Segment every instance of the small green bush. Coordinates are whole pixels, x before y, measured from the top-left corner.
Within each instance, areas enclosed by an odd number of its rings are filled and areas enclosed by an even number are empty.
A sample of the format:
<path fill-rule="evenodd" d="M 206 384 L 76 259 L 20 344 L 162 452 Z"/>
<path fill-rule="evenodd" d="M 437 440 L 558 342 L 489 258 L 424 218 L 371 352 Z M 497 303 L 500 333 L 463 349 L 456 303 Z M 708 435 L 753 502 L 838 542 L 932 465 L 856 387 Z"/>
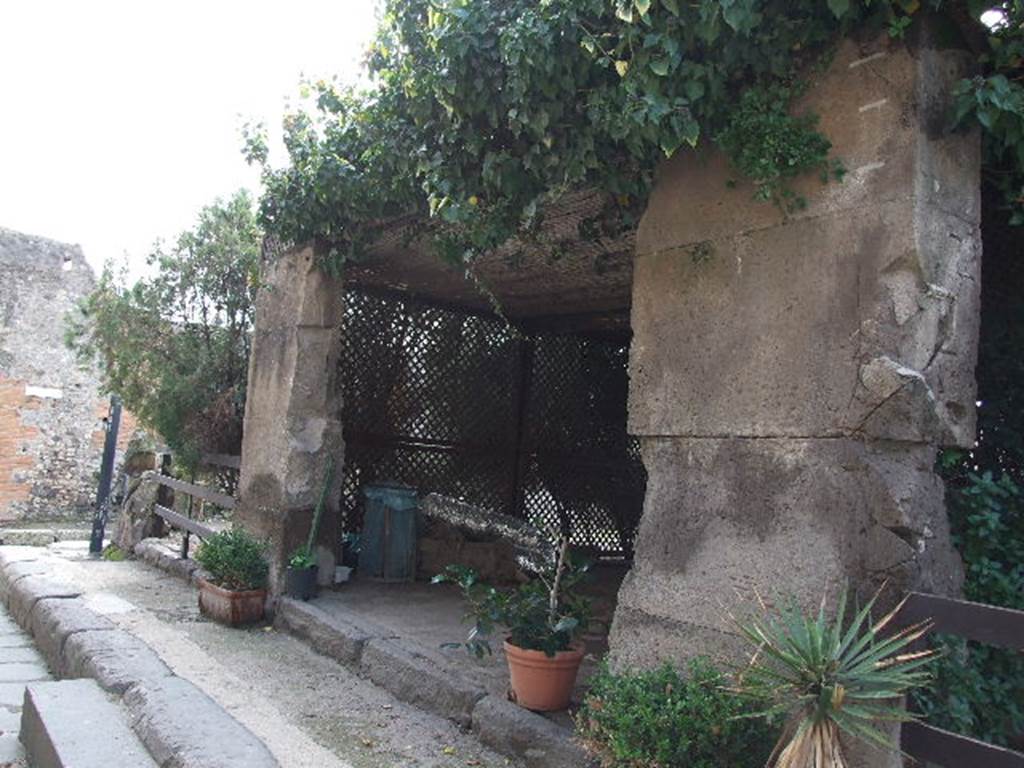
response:
<path fill-rule="evenodd" d="M 763 768 L 777 738 L 776 731 L 760 719 L 736 719 L 741 715 L 751 713 L 750 704 L 725 689 L 726 677 L 707 660 L 696 659 L 690 662 L 685 676 L 668 664 L 654 670 L 613 674 L 605 665 L 591 680 L 591 689 L 577 717 L 577 729 L 585 747 L 608 768 Z"/>
<path fill-rule="evenodd" d="M 240 591 L 266 588 L 269 568 L 265 557 L 266 545 L 242 529 L 237 527 L 217 533 L 204 541 L 195 558 L 203 568 L 210 573 L 214 583 L 226 589 Z"/>

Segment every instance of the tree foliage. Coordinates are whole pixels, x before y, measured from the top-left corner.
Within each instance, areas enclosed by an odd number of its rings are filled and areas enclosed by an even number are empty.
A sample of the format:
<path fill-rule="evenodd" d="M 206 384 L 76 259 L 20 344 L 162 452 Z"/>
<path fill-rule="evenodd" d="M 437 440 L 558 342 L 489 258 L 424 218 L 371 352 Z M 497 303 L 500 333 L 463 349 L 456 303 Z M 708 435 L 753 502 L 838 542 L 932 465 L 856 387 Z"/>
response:
<path fill-rule="evenodd" d="M 322 81 L 302 87 L 311 105 L 284 118 L 285 141 L 291 160 L 284 169 L 268 166 L 266 141 L 258 126 L 248 133 L 246 152 L 250 160 L 262 164 L 266 193 L 261 202 L 262 224 L 287 242 L 318 239 L 330 245 L 335 262 L 362 254 L 383 219 L 409 213 L 424 222 L 440 255 L 460 264 L 514 236 L 529 237 L 537 232 L 546 204 L 572 188 L 595 187 L 608 193 L 607 208 L 587 233 L 598 238 L 609 227 L 629 226 L 643 208 L 658 160 L 708 142 L 723 147 L 741 173 L 753 178 L 762 197 L 789 205 L 801 202 L 787 193 L 786 180 L 809 170 L 838 170 L 829 160 L 829 141 L 816 130 L 814 116 L 790 114 L 802 70 L 820 60 L 842 36 L 867 30 L 905 37 L 914 19 L 929 13 L 943 13 L 977 43 L 983 70 L 976 79 L 963 81 L 950 125 L 976 123 L 985 129 L 989 160 L 1001 169 L 1007 200 L 1013 201 L 1024 167 L 1020 71 L 1021 3 L 896 0 L 711 0 L 386 0 L 380 30 L 367 59 L 373 86 L 361 91 Z M 978 21 L 983 10 L 1000 8 L 1003 21 L 992 30 Z"/>
<path fill-rule="evenodd" d="M 158 243 L 147 262 L 154 275 L 127 285 L 125 271 L 116 272 L 108 263 L 94 291 L 81 302 L 78 312 L 69 319 L 67 340 L 84 363 L 98 362 L 104 390 L 120 395 L 125 405 L 147 427 L 156 431 L 186 464 L 205 451 L 237 453 L 240 447 L 241 417 L 248 366 L 254 299 L 259 266 L 261 236 L 250 196 L 242 190 L 226 201 L 219 200 L 201 210 L 194 228 L 182 233 L 170 249 Z"/>

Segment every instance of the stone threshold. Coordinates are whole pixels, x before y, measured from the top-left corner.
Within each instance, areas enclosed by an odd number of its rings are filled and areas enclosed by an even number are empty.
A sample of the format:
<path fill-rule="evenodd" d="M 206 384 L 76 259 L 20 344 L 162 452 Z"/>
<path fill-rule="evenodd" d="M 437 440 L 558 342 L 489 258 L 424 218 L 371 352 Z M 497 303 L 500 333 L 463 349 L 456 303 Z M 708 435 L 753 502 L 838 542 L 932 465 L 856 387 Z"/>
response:
<path fill-rule="evenodd" d="M 530 768 L 582 768 L 593 764 L 575 741 L 571 730 L 486 691 L 484 687 L 452 670 L 441 667 L 410 641 L 395 637 L 334 603 L 329 613 L 314 605 L 282 596 L 275 605 L 274 627 L 304 640 L 315 650 L 363 676 L 401 700 L 428 712 L 450 719 L 463 728 L 472 730 L 480 742 L 498 752 L 521 760 Z M 202 572 L 194 561 L 182 559 L 158 540 L 148 539 L 134 547 L 138 558 L 167 572 L 194 583 Z"/>
<path fill-rule="evenodd" d="M 52 568 L 45 552 L 33 547 L 0 546 L 0 600 L 8 609 L 13 619 L 30 634 L 54 676 L 59 679 L 93 678 L 105 692 L 117 697 L 127 712 L 131 726 L 156 763 L 163 768 L 212 768 L 216 766 L 246 766 L 250 768 L 279 768 L 279 764 L 260 740 L 199 688 L 175 674 L 147 644 L 87 607 L 77 588 L 54 580 L 49 574 Z"/>

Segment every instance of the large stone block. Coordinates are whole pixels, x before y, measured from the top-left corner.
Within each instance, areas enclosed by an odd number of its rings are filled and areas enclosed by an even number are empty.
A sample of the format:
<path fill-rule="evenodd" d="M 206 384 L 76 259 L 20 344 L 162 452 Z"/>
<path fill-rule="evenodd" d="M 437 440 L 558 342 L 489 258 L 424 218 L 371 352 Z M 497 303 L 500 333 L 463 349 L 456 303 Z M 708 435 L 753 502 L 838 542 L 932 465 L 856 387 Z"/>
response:
<path fill-rule="evenodd" d="M 12 618 L 23 628 L 29 628 L 29 617 L 36 603 L 40 600 L 46 598 L 64 598 L 68 599 L 77 597 L 82 593 L 77 588 L 54 580 L 45 576 L 31 575 L 20 579 L 12 584 L 10 588 L 8 605 Z"/>
<path fill-rule="evenodd" d="M 228 766 L 245 766 L 249 768 L 278 768 L 278 762 L 261 741 L 198 688 L 186 680 L 174 676 L 153 680 L 142 681 L 128 690 L 123 699 L 131 719 L 132 727 L 157 763 L 165 768 L 224 768 Z"/>
<path fill-rule="evenodd" d="M 633 342 L 631 350 L 630 432 L 641 435 L 782 437 L 849 436 L 968 445 L 973 444 L 975 385 L 973 375 L 978 331 L 980 243 L 977 225 L 906 200 L 808 218 L 712 241 L 710 258 L 698 258 L 685 246 L 638 256 L 634 267 Z"/>
<path fill-rule="evenodd" d="M 122 712 L 92 681 L 76 680 L 34 684 L 26 688 L 21 726 L 21 738 L 30 764 L 36 768 L 108 768 L 112 766 L 131 766 L 135 768 L 158 768 L 143 746 L 131 731 Z"/>
<path fill-rule="evenodd" d="M 968 71 L 970 57 L 960 52 L 930 48 L 927 28 L 916 48 L 882 38 L 872 43 L 844 42 L 827 71 L 815 77 L 799 108 L 814 112 L 849 172 L 842 184 L 803 179 L 795 184 L 808 202 L 806 209 L 787 215 L 774 206 L 755 202 L 751 183 L 732 184 L 737 175 L 720 152 L 682 153 L 664 166 L 638 231 L 634 274 L 630 430 L 639 435 L 790 437 L 845 436 L 973 445 L 980 264 L 979 136 L 947 131 L 952 86 Z"/>
<path fill-rule="evenodd" d="M 39 649 L 56 675 L 61 676 L 65 675 L 64 646 L 67 639 L 75 633 L 93 630 L 114 630 L 114 624 L 107 618 L 91 610 L 78 598 L 42 598 L 35 603 L 29 615 L 28 627 Z"/>
<path fill-rule="evenodd" d="M 941 481 L 932 473 L 934 450 L 925 445 L 908 452 L 903 446 L 875 445 L 848 439 L 704 439 L 666 438 L 644 442 L 644 460 L 649 472 L 645 514 L 639 533 L 636 564 L 621 588 L 613 632 L 615 657 L 627 665 L 741 650 L 727 635 L 736 633 L 728 613 L 757 605 L 757 595 L 769 602 L 795 597 L 811 609 L 827 593 L 834 595 L 848 581 L 866 597 L 885 581 L 890 601 L 911 587 L 939 594 L 956 593 L 962 577 L 960 561 L 951 549 Z"/>
<path fill-rule="evenodd" d="M 487 694 L 485 690 L 455 673 L 439 668 L 436 662 L 406 649 L 395 642 L 383 639 L 373 639 L 366 642 L 361 659 L 361 667 L 369 679 L 387 690 L 403 701 L 453 720 L 463 726 L 469 726 L 475 704 Z"/>
<path fill-rule="evenodd" d="M 571 729 L 557 725 L 552 721 L 538 714 L 522 708 L 502 698 L 490 695 L 479 701 L 473 711 L 472 729 L 482 743 L 500 752 L 519 757 L 528 768 L 586 768 L 596 765 L 575 741 Z"/>
<path fill-rule="evenodd" d="M 359 625 L 355 616 L 347 620 L 308 603 L 288 598 L 282 598 L 278 601 L 275 613 L 275 626 L 283 629 L 308 641 L 315 650 L 346 665 L 355 666 L 359 664 L 364 645 L 372 636 L 371 629 Z"/>
<path fill-rule="evenodd" d="M 106 692 L 120 695 L 126 692 L 132 685 L 171 676 L 172 672 L 156 653 L 143 641 L 122 630 L 115 629 L 96 631 L 81 631 L 69 635 L 65 642 L 62 657 L 62 674 L 70 678 L 86 677 L 93 678 Z"/>

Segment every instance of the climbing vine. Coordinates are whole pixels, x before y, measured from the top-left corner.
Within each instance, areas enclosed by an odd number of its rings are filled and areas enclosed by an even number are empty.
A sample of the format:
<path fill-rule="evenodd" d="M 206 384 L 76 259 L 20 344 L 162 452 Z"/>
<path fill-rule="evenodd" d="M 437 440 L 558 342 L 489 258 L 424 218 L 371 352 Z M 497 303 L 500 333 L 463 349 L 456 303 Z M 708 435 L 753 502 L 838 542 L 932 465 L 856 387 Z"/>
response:
<path fill-rule="evenodd" d="M 1024 94 L 1018 77 L 1021 64 L 1021 4 L 897 0 L 385 0 L 380 30 L 366 60 L 372 86 L 358 90 L 325 80 L 303 85 L 306 107 L 285 117 L 286 168 L 269 166 L 264 131 L 256 125 L 247 133 L 246 154 L 264 169 L 263 226 L 286 242 L 316 239 L 328 245 L 334 263 L 361 255 L 383 221 L 407 214 L 428 231 L 440 256 L 460 264 L 514 236 L 537 237 L 547 204 L 567 191 L 589 186 L 608 193 L 601 220 L 584 223 L 590 236 L 634 223 L 645 202 L 659 160 L 706 143 L 720 145 L 740 173 L 754 180 L 758 196 L 789 208 L 801 202 L 789 190 L 789 180 L 809 171 L 841 176 L 841 169 L 812 115 L 792 113 L 800 73 L 819 60 L 846 34 L 887 32 L 897 38 L 911 34 L 916 17 L 940 13 L 975 46 L 982 67 L 977 78 L 963 82 L 949 126 L 978 123 L 986 130 L 986 150 L 1010 205 L 1020 205 L 1024 162 Z M 978 21 L 995 7 L 997 22 Z"/>

